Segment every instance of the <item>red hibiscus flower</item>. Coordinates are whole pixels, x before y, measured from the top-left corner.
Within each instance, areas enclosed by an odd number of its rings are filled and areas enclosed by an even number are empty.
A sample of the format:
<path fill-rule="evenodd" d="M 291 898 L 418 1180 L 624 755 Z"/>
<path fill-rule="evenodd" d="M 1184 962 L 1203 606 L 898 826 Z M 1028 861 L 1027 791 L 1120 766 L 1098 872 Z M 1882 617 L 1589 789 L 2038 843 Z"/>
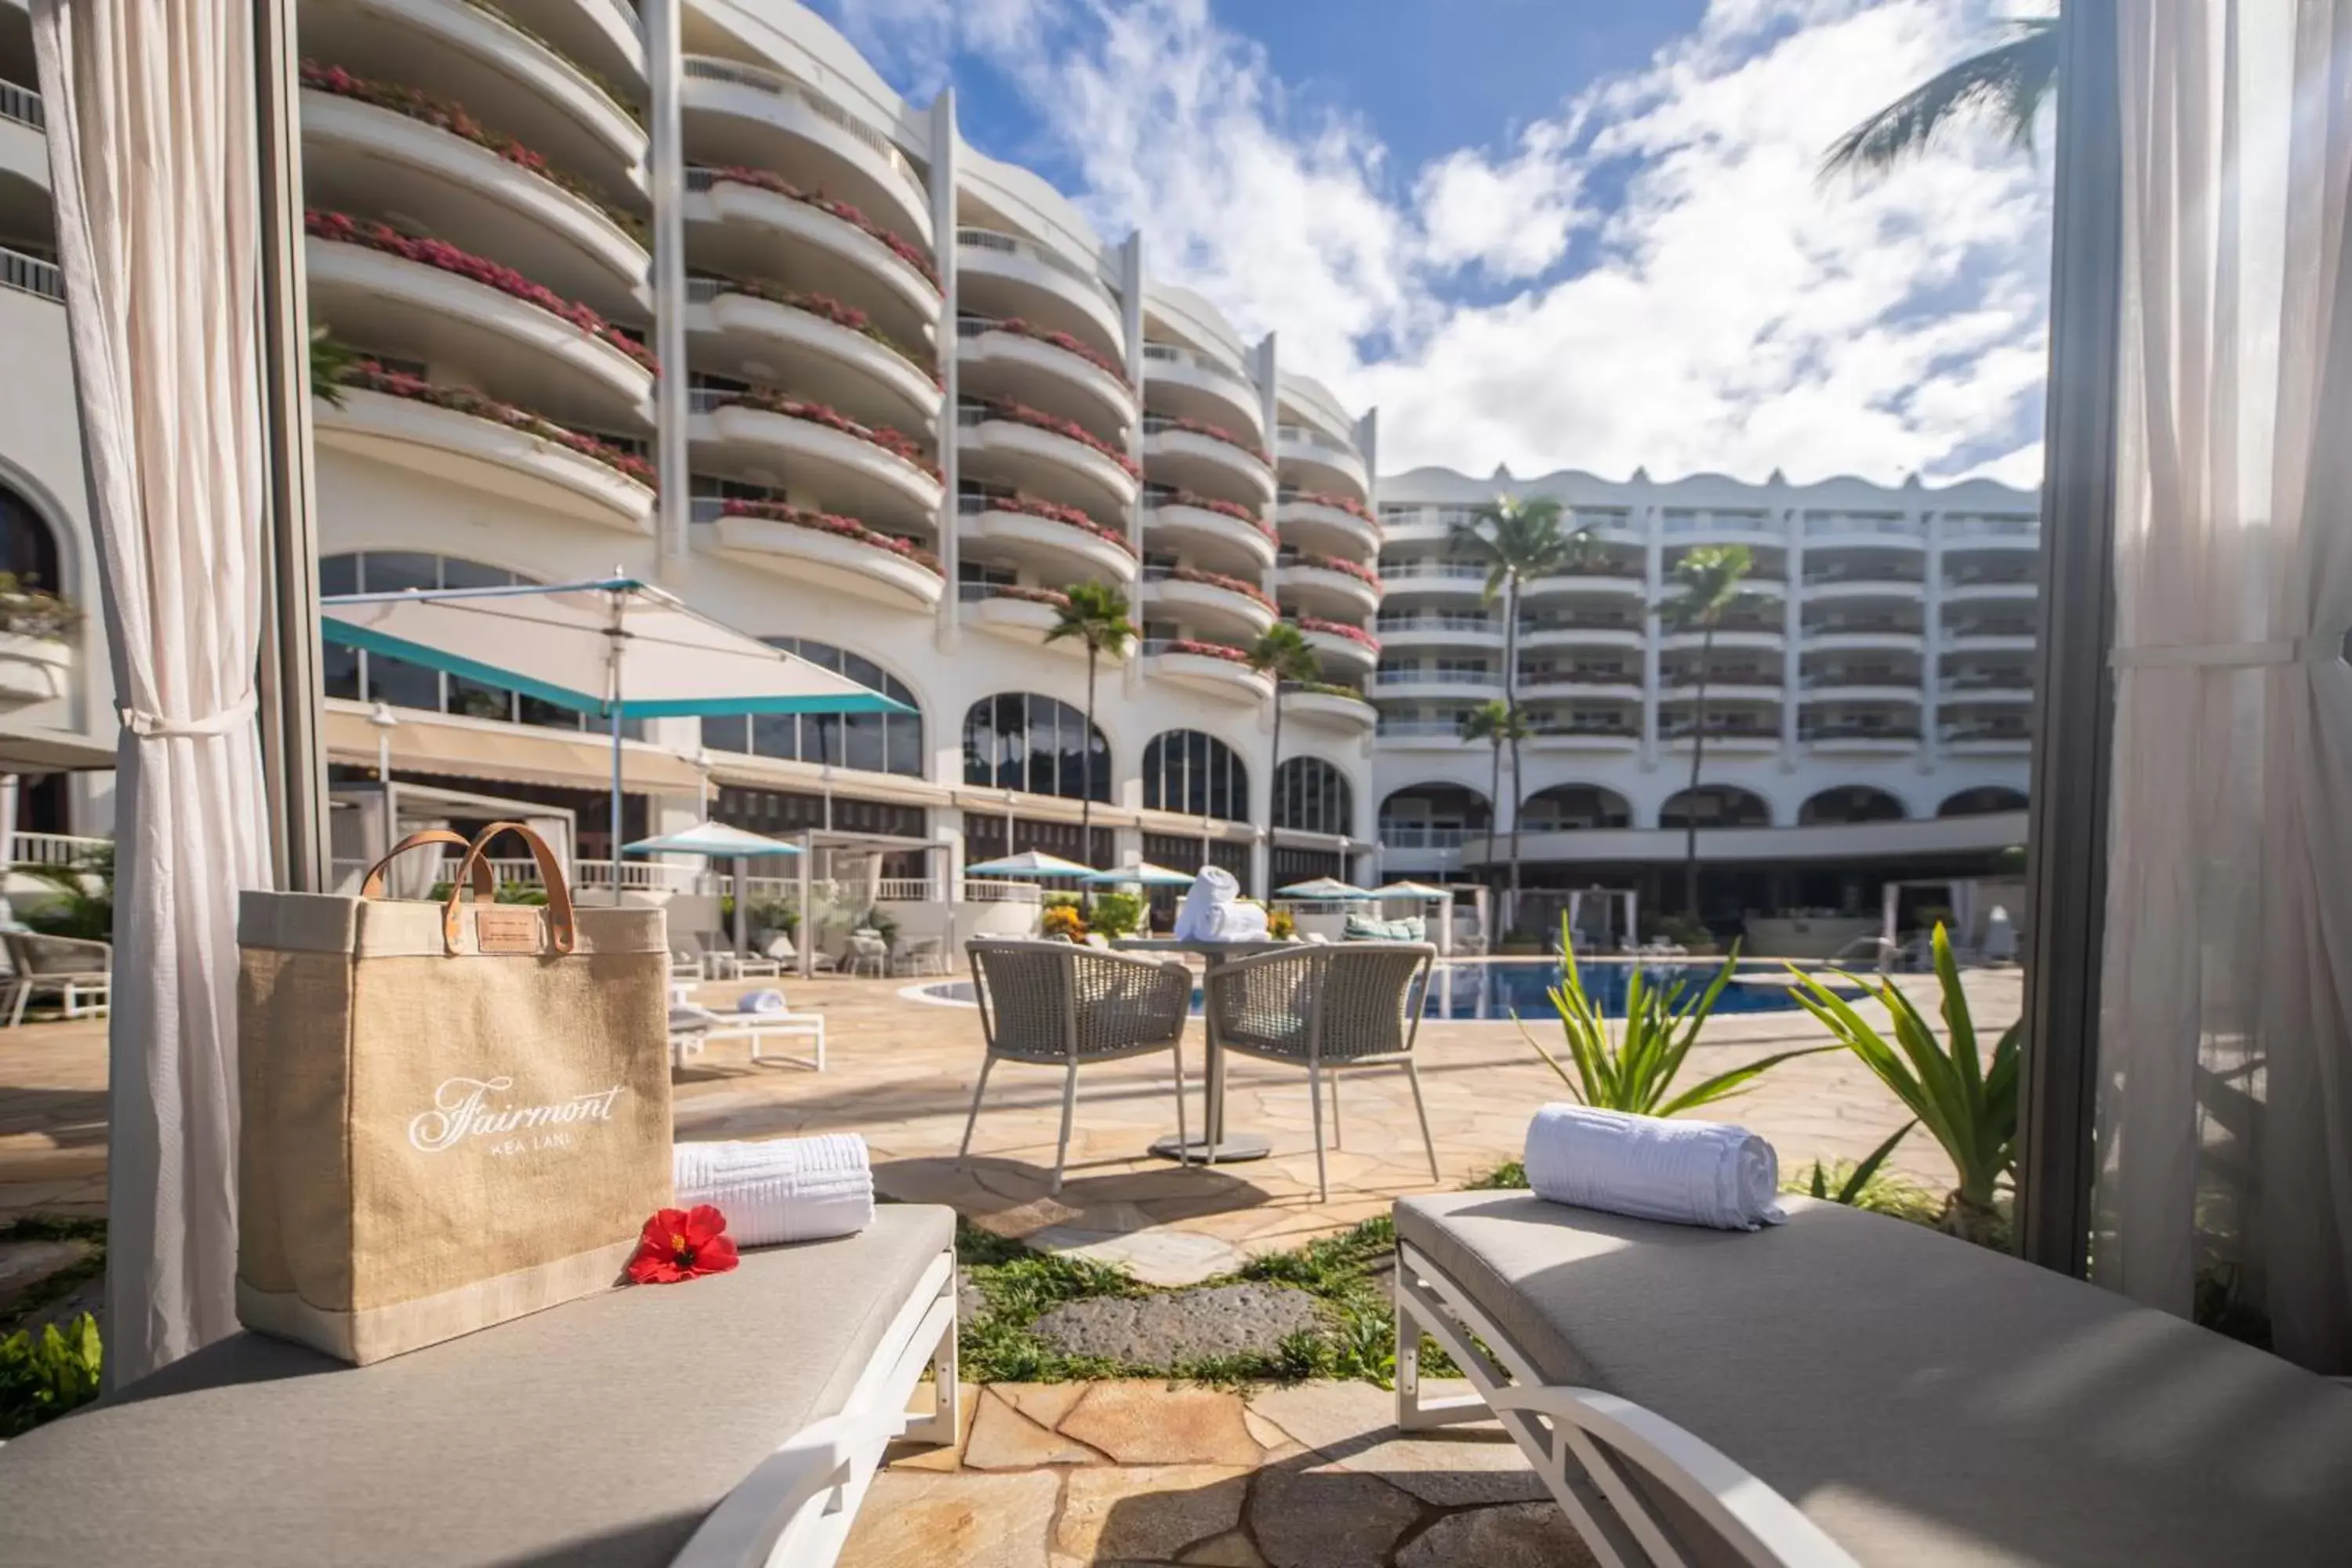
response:
<path fill-rule="evenodd" d="M 627 1266 L 627 1275 L 635 1283 L 671 1283 L 735 1268 L 740 1260 L 735 1244 L 725 1233 L 726 1220 L 719 1208 L 701 1204 L 689 1211 L 673 1208 L 658 1211 L 646 1221 L 635 1253 Z"/>

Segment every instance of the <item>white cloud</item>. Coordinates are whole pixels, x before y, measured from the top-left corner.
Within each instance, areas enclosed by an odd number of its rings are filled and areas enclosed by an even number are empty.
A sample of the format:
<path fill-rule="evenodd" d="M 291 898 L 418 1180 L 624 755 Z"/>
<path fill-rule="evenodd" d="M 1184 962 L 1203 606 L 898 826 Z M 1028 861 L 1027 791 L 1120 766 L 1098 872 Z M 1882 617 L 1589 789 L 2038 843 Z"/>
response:
<path fill-rule="evenodd" d="M 1381 405 L 1383 469 L 1435 462 L 1479 474 L 1504 461 L 1518 470 L 1767 473 L 2033 477 L 2047 251 L 2043 173 L 1991 138 L 1956 138 L 1892 177 L 1861 186 L 1816 181 L 1821 149 L 1893 92 L 1997 36 L 1983 0 L 1714 0 L 1699 26 L 1633 73 L 1594 83 L 1497 149 L 1460 148 L 1395 178 L 1381 140 L 1362 121 L 1297 103 L 1258 46 L 1219 26 L 1202 0 L 841 0 L 844 27 L 898 80 L 966 53 L 986 59 L 1019 90 L 1107 235 L 1141 229 L 1151 268 L 1214 300 L 1245 333 L 1278 330 L 1285 365 L 1323 377 L 1350 404 Z"/>

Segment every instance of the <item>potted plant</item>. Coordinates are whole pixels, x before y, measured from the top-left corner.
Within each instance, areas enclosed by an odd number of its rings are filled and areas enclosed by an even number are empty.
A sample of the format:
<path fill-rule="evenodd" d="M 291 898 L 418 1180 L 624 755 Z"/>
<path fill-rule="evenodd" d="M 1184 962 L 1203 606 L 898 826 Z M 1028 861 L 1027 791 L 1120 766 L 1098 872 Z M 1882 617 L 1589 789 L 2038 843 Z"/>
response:
<path fill-rule="evenodd" d="M 13 574 L 0 573 L 0 709 L 17 708 L 66 696 L 68 674 L 76 659 L 73 639 L 82 625 L 82 611 L 68 600 Z"/>

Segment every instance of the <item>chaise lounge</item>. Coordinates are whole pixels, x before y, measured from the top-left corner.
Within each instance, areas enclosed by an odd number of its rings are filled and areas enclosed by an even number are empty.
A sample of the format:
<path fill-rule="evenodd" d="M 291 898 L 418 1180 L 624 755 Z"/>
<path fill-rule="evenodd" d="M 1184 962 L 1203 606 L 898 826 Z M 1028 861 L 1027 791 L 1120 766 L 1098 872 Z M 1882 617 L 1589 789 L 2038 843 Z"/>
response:
<path fill-rule="evenodd" d="M 888 1205 L 855 1237 L 746 1251 L 739 1269 L 678 1285 L 625 1287 L 369 1366 L 352 1368 L 291 1343 L 242 1331 L 0 1449 L 0 1556 L 15 1568 L 168 1563 L 179 1568 L 563 1564 L 570 1568 L 824 1568 L 834 1562 L 885 1447 L 902 1436 L 944 1444 L 957 1431 L 953 1214 L 944 1207 Z M 925 1371 L 934 1373 L 925 1414 L 906 1414 Z"/>
<path fill-rule="evenodd" d="M 1498 1415 L 1603 1564 L 1735 1563 L 1790 1568 L 1944 1568 L 1948 1565 L 2311 1563 L 2352 1560 L 2352 1390 L 2108 1291 L 1902 1222 L 1812 1200 L 1789 1199 L 1790 1223 L 1750 1235 L 1654 1223 L 1501 1193 L 1472 1192 L 1398 1201 L 1398 1424 L 1408 1430 Z M 1417 1360 L 1424 1331 L 1467 1373 L 1475 1396 L 1424 1400 Z"/>

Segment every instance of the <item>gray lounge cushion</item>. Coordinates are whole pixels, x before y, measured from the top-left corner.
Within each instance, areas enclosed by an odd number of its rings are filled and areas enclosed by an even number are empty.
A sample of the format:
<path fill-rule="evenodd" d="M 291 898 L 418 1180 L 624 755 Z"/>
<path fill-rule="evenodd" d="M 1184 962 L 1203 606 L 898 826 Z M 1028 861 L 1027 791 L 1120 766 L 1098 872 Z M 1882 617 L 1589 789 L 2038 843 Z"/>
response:
<path fill-rule="evenodd" d="M 952 1210 L 888 1205 L 856 1237 L 747 1252 L 740 1269 L 673 1286 L 627 1287 L 363 1368 L 348 1367 L 302 1347 L 246 1332 L 216 1343 L 81 1412 L 0 1447 L 0 1559 L 15 1568 L 40 1565 L 300 1565 L 528 1564 L 647 1565 L 669 1563 L 711 1508 L 786 1438 L 840 1408 L 928 1264 L 953 1242 Z"/>
<path fill-rule="evenodd" d="M 1947 1564 L 2299 1564 L 2352 1563 L 2352 1392 L 2277 1359 L 2100 1289 L 1905 1223 L 1810 1200 L 1790 1200 L 1790 1223 L 1751 1235 L 1663 1225 L 1554 1205 L 1527 1195 L 1477 1192 L 1400 1200 L 1396 1231 L 1463 1286 L 1553 1382 L 1599 1388 L 1644 1405 L 1715 1446 L 1791 1501 L 1864 1564 L 1933 1568 Z"/>

